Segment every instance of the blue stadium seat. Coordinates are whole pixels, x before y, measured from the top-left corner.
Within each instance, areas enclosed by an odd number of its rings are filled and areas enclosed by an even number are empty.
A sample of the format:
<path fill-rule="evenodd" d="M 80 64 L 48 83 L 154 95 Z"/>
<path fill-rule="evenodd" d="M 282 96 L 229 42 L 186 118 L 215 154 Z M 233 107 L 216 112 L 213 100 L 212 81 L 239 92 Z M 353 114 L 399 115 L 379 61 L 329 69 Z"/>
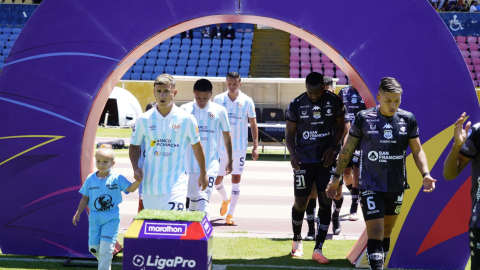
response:
<path fill-rule="evenodd" d="M 220 54 L 218 53 L 211 53 L 210 55 L 210 59 L 214 59 L 218 60 L 220 58 Z"/>
<path fill-rule="evenodd" d="M 226 53 L 225 52 L 229 53 L 233 50 L 232 49 L 231 47 L 222 47 L 221 50 L 222 53 Z"/>
<path fill-rule="evenodd" d="M 231 60 L 240 60 L 240 54 L 236 53 L 231 55 Z"/>
<path fill-rule="evenodd" d="M 240 53 L 241 51 L 241 47 L 239 46 L 235 46 L 231 48 L 232 53 Z"/>
<path fill-rule="evenodd" d="M 165 65 L 170 66 L 174 66 L 172 67 L 176 66 L 177 60 L 175 59 L 168 59 L 167 62 L 167 64 Z"/>
<path fill-rule="evenodd" d="M 234 68 L 236 67 L 231 67 L 228 69 L 228 73 L 235 72 L 239 73 L 237 72 L 239 72 L 239 68 L 238 67 Z"/>
<path fill-rule="evenodd" d="M 143 71 L 143 66 L 134 66 L 133 68 L 133 72 L 136 73 L 141 74 Z"/>
<path fill-rule="evenodd" d="M 223 42 L 222 47 L 231 47 L 232 45 L 232 40 L 228 39 L 224 39 Z"/>
<path fill-rule="evenodd" d="M 131 74 L 127 72 L 128 73 L 126 73 L 122 76 L 121 80 L 130 80 L 130 76 Z M 2 69 L 2 67 L 3 63 L 0 63 L 0 69 Z"/>
<path fill-rule="evenodd" d="M 189 56 L 190 59 L 198 60 L 199 56 L 199 53 L 195 52 L 191 52 Z"/>
<path fill-rule="evenodd" d="M 196 76 L 200 76 L 202 77 L 206 76 L 206 74 L 207 68 L 205 67 L 198 67 L 196 71 Z"/>
<path fill-rule="evenodd" d="M 229 64 L 230 68 L 231 68 L 233 67 L 238 69 L 240 65 L 240 61 L 236 60 L 231 60 Z"/>
<path fill-rule="evenodd" d="M 208 52 L 209 54 L 210 50 L 211 47 L 210 46 L 206 46 L 202 45 L 200 48 L 201 52 L 203 53 L 204 52 Z"/>
<path fill-rule="evenodd" d="M 187 60 L 189 57 L 189 53 L 187 52 L 181 52 L 179 55 L 179 59 Z"/>
<path fill-rule="evenodd" d="M 145 66 L 155 66 L 156 64 L 156 59 L 149 59 L 145 60 Z"/>
<path fill-rule="evenodd" d="M 170 38 L 167 39 L 160 43 L 162 46 L 163 44 L 170 45 L 172 43 L 172 39 Z"/>
<path fill-rule="evenodd" d="M 196 45 L 192 45 L 190 48 L 190 50 L 192 53 L 196 52 L 194 53 L 198 53 L 200 52 L 200 48 L 202 47 Z"/>
<path fill-rule="evenodd" d="M 157 75 L 162 74 L 163 74 L 164 70 L 164 65 L 160 66 L 155 66 L 153 72 L 153 73 Z"/>
<path fill-rule="evenodd" d="M 235 40 L 233 41 L 238 40 L 242 40 L 244 35 L 243 33 L 237 33 L 239 32 L 235 33 Z"/>
<path fill-rule="evenodd" d="M 189 59 L 187 63 L 188 67 L 196 67 L 198 63 L 198 60 L 194 59 Z"/>
<path fill-rule="evenodd" d="M 156 59 L 158 54 L 158 52 L 153 52 L 151 51 L 147 53 L 147 58 L 150 59 Z"/>
<path fill-rule="evenodd" d="M 223 60 L 229 60 L 230 58 L 230 53 L 223 53 L 220 55 L 220 59 Z"/>
<path fill-rule="evenodd" d="M 187 38 L 183 39 L 182 40 L 182 46 L 185 45 L 191 46 L 192 42 L 192 40 L 190 39 L 185 39 Z"/>
<path fill-rule="evenodd" d="M 190 50 L 190 45 L 181 45 L 180 50 L 182 52 L 189 52 Z"/>
<path fill-rule="evenodd" d="M 141 74 L 141 80 L 152 80 L 152 74 L 150 73 L 143 73 L 145 74 Z"/>
<path fill-rule="evenodd" d="M 244 77 L 248 77 L 249 73 L 249 68 L 240 68 L 239 71 L 240 76 L 246 78 Z"/>
<path fill-rule="evenodd" d="M 177 62 L 177 66 L 184 67 L 188 66 L 187 65 L 187 60 L 185 59 L 179 59 Z"/>
<path fill-rule="evenodd" d="M 152 74 L 154 70 L 154 66 L 144 66 L 144 73 L 147 73 Z"/>
<path fill-rule="evenodd" d="M 251 59 L 251 55 L 249 54 L 242 54 L 241 56 L 241 60 L 244 61 L 249 61 L 249 63 Z"/>
<path fill-rule="evenodd" d="M 197 31 L 193 31 L 193 39 L 192 41 L 196 40 L 200 40 L 202 37 L 202 36 L 201 32 Z"/>
<path fill-rule="evenodd" d="M 139 56 L 139 60 L 143 59 L 143 60 L 147 59 L 147 55 L 146 54 L 142 55 L 140 58 Z"/>
<path fill-rule="evenodd" d="M 179 34 L 177 34 L 173 36 L 173 39 L 181 39 L 181 33 Z"/>
<path fill-rule="evenodd" d="M 187 67 L 186 70 L 186 76 L 195 76 L 196 71 L 196 67 Z"/>
<path fill-rule="evenodd" d="M 155 46 L 149 51 L 156 52 L 160 51 L 160 45 L 159 44 Z"/>
<path fill-rule="evenodd" d="M 179 38 L 173 38 L 172 41 L 172 45 L 180 45 L 181 43 L 181 39 Z"/>
<path fill-rule="evenodd" d="M 240 39 L 234 39 L 232 43 L 234 47 L 236 46 L 241 47 L 242 43 L 242 40 Z M 235 34 L 238 35 L 238 34 L 239 33 Z"/>
<path fill-rule="evenodd" d="M 184 67 L 176 67 L 175 70 L 175 75 L 177 75 L 184 76 L 185 74 L 186 68 Z"/>
<path fill-rule="evenodd" d="M 217 68 L 215 67 L 209 67 L 207 70 L 207 76 L 211 77 L 215 77 L 217 72 Z"/>
<path fill-rule="evenodd" d="M 0 56 L 0 63 L 4 63 L 6 59 L 6 57 L 4 56 Z"/>
<path fill-rule="evenodd" d="M 144 59 L 140 59 L 135 62 L 135 66 L 144 66 L 145 65 L 145 61 L 147 60 Z"/>
<path fill-rule="evenodd" d="M 208 60 L 210 56 L 211 55 L 207 52 L 201 52 L 199 56 L 200 60 Z"/>
<path fill-rule="evenodd" d="M 170 47 L 170 52 L 176 52 L 178 53 L 180 49 L 180 45 L 176 45 L 172 44 Z"/>
<path fill-rule="evenodd" d="M 242 44 L 242 48 L 245 47 L 250 47 L 251 49 L 252 45 L 252 40 L 243 40 Z"/>
<path fill-rule="evenodd" d="M 241 68 L 249 68 L 250 66 L 250 61 L 246 60 L 242 60 L 240 63 Z"/>
<path fill-rule="evenodd" d="M 156 62 L 156 66 L 160 66 L 164 67 L 166 65 L 166 61 L 168 60 L 165 59 L 157 59 Z"/>
<path fill-rule="evenodd" d="M 222 68 L 228 68 L 229 64 L 229 61 L 227 60 L 220 60 L 219 63 L 219 67 Z"/>
<path fill-rule="evenodd" d="M 167 59 L 168 57 L 168 53 L 166 51 L 162 51 L 157 54 L 158 59 Z"/>
<path fill-rule="evenodd" d="M 244 39 L 247 40 L 252 40 L 253 38 L 253 33 L 244 33 L 243 36 Z"/>
<path fill-rule="evenodd" d="M 9 27 L 4 27 L 2 31 L 3 34 L 8 34 L 9 36 L 12 32 L 13 28 Z"/>
<path fill-rule="evenodd" d="M 219 63 L 219 61 L 217 60 L 210 60 L 209 63 L 209 68 L 212 67 L 213 67 L 217 68 Z"/>
<path fill-rule="evenodd" d="M 172 59 L 176 60 L 178 57 L 178 53 L 172 52 L 171 51 L 168 55 L 168 59 Z"/>
<path fill-rule="evenodd" d="M 207 68 L 208 64 L 208 60 L 199 60 L 198 62 L 198 66 L 201 67 Z"/>
<path fill-rule="evenodd" d="M 192 40 L 192 46 L 196 45 L 200 46 L 201 44 L 201 39 L 195 38 Z M 196 33 L 195 31 L 194 34 Z M 198 31 L 197 33 L 199 33 Z"/>
<path fill-rule="evenodd" d="M 211 39 L 207 39 L 209 38 L 205 39 L 202 39 L 202 46 L 208 46 L 210 47 L 212 43 Z"/>
<path fill-rule="evenodd" d="M 165 66 L 164 73 L 166 73 L 172 75 L 174 74 L 174 71 L 175 67 L 173 66 Z"/>
<path fill-rule="evenodd" d="M 5 48 L 7 49 L 11 49 L 13 47 L 14 43 L 13 41 L 9 41 L 5 42 Z M 0 44 L 1 46 L 1 41 Z"/>
<path fill-rule="evenodd" d="M 134 73 L 130 74 L 130 79 L 133 80 L 141 80 L 141 73 Z"/>
<path fill-rule="evenodd" d="M 160 47 L 160 51 L 164 52 L 168 52 L 170 47 L 170 44 L 161 44 Z"/>
<path fill-rule="evenodd" d="M 13 41 L 13 42 L 17 40 L 18 36 L 16 35 L 10 35 L 9 37 L 9 41 Z"/>
<path fill-rule="evenodd" d="M 218 75 L 216 76 L 221 77 L 225 77 L 227 74 L 227 69 L 225 68 L 219 68 L 218 71 Z"/>
<path fill-rule="evenodd" d="M 251 47 L 245 47 L 245 46 L 241 48 L 242 53 L 245 54 L 251 54 L 252 50 Z"/>
<path fill-rule="evenodd" d="M 219 46 L 220 48 L 221 44 L 221 39 L 213 39 L 212 42 L 212 46 Z"/>
<path fill-rule="evenodd" d="M 214 53 L 219 53 L 221 49 L 220 47 L 216 46 L 212 46 L 211 48 L 211 52 Z"/>

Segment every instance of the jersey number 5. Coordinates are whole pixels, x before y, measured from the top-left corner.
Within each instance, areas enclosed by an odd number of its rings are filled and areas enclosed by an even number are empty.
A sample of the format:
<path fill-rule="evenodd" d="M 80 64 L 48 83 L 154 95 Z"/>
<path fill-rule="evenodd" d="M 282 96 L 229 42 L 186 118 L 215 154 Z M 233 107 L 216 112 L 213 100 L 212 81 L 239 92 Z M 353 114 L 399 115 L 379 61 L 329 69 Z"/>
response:
<path fill-rule="evenodd" d="M 300 187 L 305 187 L 305 183 L 304 176 L 302 175 L 296 175 L 297 180 L 296 178 L 297 185 L 295 186 Z"/>

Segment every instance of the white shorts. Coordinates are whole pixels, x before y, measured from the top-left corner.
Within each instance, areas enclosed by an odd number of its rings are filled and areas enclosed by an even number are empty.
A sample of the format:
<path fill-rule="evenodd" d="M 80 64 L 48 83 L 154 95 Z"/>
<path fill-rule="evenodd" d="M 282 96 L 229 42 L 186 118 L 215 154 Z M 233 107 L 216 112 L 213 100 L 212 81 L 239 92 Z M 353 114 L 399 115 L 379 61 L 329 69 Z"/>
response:
<path fill-rule="evenodd" d="M 185 207 L 187 191 L 186 189 L 184 190 L 174 190 L 173 192 L 160 195 L 154 195 L 143 193 L 143 204 L 145 209 L 166 210 L 177 210 L 181 211 L 185 210 Z"/>
<path fill-rule="evenodd" d="M 234 175 L 242 175 L 245 163 L 246 155 L 246 150 L 237 150 L 232 152 L 233 158 L 233 170 L 231 174 Z M 219 176 L 224 176 L 225 174 L 225 169 L 227 164 L 228 158 L 227 152 L 225 151 L 221 151 L 219 152 L 220 162 L 220 169 L 218 175 Z"/>
<path fill-rule="evenodd" d="M 189 198 L 200 197 L 201 187 L 199 187 L 199 184 L 198 179 L 200 174 L 196 173 L 190 173 L 189 175 L 188 186 L 187 197 Z M 208 183 L 207 187 L 203 192 L 207 193 L 209 198 L 211 195 L 217 174 L 213 174 L 207 173 L 207 177 Z"/>

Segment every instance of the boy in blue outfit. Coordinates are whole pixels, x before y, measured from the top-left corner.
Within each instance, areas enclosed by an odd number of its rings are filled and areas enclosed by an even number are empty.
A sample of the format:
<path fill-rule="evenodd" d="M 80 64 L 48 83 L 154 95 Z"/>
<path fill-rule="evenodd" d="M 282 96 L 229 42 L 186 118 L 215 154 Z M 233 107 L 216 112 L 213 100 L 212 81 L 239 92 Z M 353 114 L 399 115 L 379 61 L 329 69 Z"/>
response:
<path fill-rule="evenodd" d="M 122 202 L 121 190 L 126 193 L 133 192 L 137 189 L 141 182 L 137 180 L 132 184 L 123 176 L 110 171 L 115 162 L 114 159 L 114 151 L 110 145 L 101 145 L 103 146 L 95 153 L 97 172 L 90 174 L 87 178 L 80 191 L 83 196 L 80 202 L 75 215 L 72 221 L 75 226 L 80 219 L 80 215 L 88 205 L 90 210 L 89 215 L 89 250 L 98 260 L 98 269 L 110 269 L 114 249 L 118 233 L 120 220 L 120 214 L 118 205 Z"/>

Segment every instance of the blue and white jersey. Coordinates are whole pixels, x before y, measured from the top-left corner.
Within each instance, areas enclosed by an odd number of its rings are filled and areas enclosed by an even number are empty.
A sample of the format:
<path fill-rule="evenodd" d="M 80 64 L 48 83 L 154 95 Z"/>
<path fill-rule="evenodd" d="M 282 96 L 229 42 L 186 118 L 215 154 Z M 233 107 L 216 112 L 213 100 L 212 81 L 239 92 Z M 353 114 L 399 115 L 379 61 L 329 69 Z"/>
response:
<path fill-rule="evenodd" d="M 232 147 L 233 151 L 240 150 L 246 150 L 248 143 L 248 128 L 249 118 L 256 118 L 255 107 L 253 100 L 239 90 L 239 96 L 233 101 L 231 101 L 228 95 L 228 90 L 214 97 L 214 102 L 221 105 L 226 108 L 228 115 L 228 119 L 231 126 Z M 222 141 L 222 150 L 226 150 L 225 149 L 224 145 Z"/>
<path fill-rule="evenodd" d="M 218 173 L 219 169 L 219 159 L 218 148 L 223 140 L 222 132 L 230 131 L 231 129 L 227 116 L 227 110 L 223 107 L 210 101 L 205 108 L 200 109 L 195 101 L 183 105 L 180 107 L 187 112 L 192 114 L 195 118 L 197 120 L 201 144 L 202 144 L 205 155 L 206 166 L 208 172 Z M 192 148 L 188 152 L 188 166 L 189 172 L 196 173 L 200 173 L 200 168 L 194 156 Z"/>
<path fill-rule="evenodd" d="M 172 192 L 173 189 L 178 190 L 187 189 L 187 183 L 188 179 L 184 161 L 185 154 L 188 150 L 189 144 L 193 145 L 200 141 L 197 123 L 194 117 L 178 107 L 174 105 L 170 113 L 165 118 L 160 114 L 157 109 L 147 111 L 139 117 L 134 127 L 131 138 L 131 144 L 138 146 L 145 142 L 145 158 L 143 166 L 144 178 L 143 182 L 142 193 L 152 195 L 160 195 Z"/>
<path fill-rule="evenodd" d="M 106 212 L 118 210 L 118 205 L 122 202 L 122 198 L 121 191 L 122 191 L 128 194 L 127 189 L 131 184 L 125 177 L 116 173 L 112 172 L 110 174 L 107 178 L 102 180 L 97 177 L 95 172 L 87 176 L 87 178 L 79 192 L 83 195 L 89 197 L 88 207 L 93 211 Z"/>

